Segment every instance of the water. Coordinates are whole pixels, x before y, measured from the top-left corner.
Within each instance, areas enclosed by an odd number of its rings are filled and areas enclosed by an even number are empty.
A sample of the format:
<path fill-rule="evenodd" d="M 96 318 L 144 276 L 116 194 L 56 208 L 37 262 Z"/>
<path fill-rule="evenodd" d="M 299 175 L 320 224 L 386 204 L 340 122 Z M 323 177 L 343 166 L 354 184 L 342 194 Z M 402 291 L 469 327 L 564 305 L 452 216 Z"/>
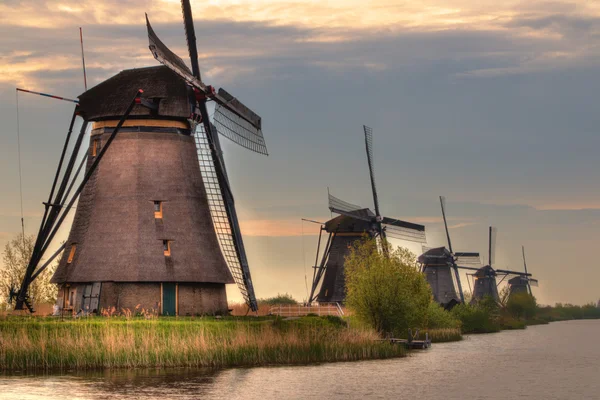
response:
<path fill-rule="evenodd" d="M 430 350 L 416 352 L 408 358 L 390 360 L 327 364 L 314 366 L 290 367 L 243 368 L 218 371 L 172 369 L 168 370 L 104 371 L 81 374 L 10 376 L 0 377 L 0 399 L 135 399 L 143 397 L 149 399 L 193 399 L 200 398 L 223 399 L 329 399 L 333 398 L 354 399 L 390 398 L 429 399 L 600 399 L 600 345 L 596 340 L 600 338 L 600 320 L 590 321 L 571 321 L 531 327 L 523 331 L 506 331 L 495 334 L 469 336 L 461 342 L 434 345 Z"/>

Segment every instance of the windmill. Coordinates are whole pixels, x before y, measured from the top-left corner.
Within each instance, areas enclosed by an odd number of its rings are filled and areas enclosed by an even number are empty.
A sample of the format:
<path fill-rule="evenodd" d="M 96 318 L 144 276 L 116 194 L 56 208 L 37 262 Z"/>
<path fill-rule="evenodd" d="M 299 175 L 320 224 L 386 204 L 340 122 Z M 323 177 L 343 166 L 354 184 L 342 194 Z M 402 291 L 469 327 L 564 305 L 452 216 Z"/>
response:
<path fill-rule="evenodd" d="M 422 266 L 422 270 L 433 292 L 434 300 L 446 308 L 450 308 L 460 302 L 464 302 L 464 296 L 459 272 L 459 268 L 465 268 L 465 265 L 480 265 L 480 256 L 478 252 L 454 252 L 452 246 L 446 215 L 445 197 L 440 196 L 440 203 L 448 246 L 448 248 L 443 247 L 428 249 L 417 259 Z"/>
<path fill-rule="evenodd" d="M 370 209 L 349 203 L 329 194 L 328 199 L 330 212 L 340 215 L 323 224 L 320 231 L 311 290 L 308 301 L 310 303 L 316 300 L 321 303 L 340 302 L 345 301 L 345 284 L 344 265 L 345 257 L 349 254 L 352 244 L 366 234 L 374 238 L 392 238 L 422 243 L 426 242 L 424 226 L 381 215 L 380 210 L 374 174 L 374 165 L 372 143 L 372 128 L 363 125 L 365 143 L 374 207 L 374 212 Z M 318 263 L 323 231 L 329 234 L 320 261 Z M 385 243 L 382 251 L 388 251 Z"/>
<path fill-rule="evenodd" d="M 257 311 L 256 299 L 218 133 L 242 146 L 261 154 L 267 154 L 260 117 L 224 89 L 216 90 L 201 80 L 190 0 L 182 0 L 182 7 L 185 30 L 192 70 L 157 37 L 146 15 L 150 51 L 163 66 L 125 70 L 82 94 L 73 117 L 59 166 L 31 260 L 20 289 L 11 293 L 19 310 L 25 305 L 33 312 L 27 293 L 30 284 L 48 264 L 62 252 L 62 257 L 52 281 L 59 285 L 58 307 L 71 311 L 107 308 L 135 308 L 138 304 L 147 309 L 157 307 L 166 315 L 188 315 L 227 312 L 225 284 L 236 282 L 250 309 Z M 68 240 L 39 268 L 40 262 L 69 210 L 79 200 Z M 77 114 L 83 118 L 81 130 L 63 176 L 60 170 Z M 86 128 L 92 124 L 89 150 L 85 151 L 76 173 L 72 173 Z M 85 163 L 85 175 L 72 200 L 65 201 Z M 215 102 L 214 125 L 210 120 L 207 108 L 208 101 Z M 132 88 L 136 88 L 135 99 L 127 101 Z M 55 194 L 55 187 L 60 174 L 63 178 Z M 144 97 L 136 90 L 140 87 L 145 88 Z"/>
<path fill-rule="evenodd" d="M 530 277 L 527 270 L 527 266 L 526 262 L 524 246 L 522 246 L 522 252 L 524 268 L 525 274 L 520 274 L 512 278 L 508 281 L 509 289 L 509 295 L 517 293 L 526 293 L 532 296 L 531 286 L 538 286 L 538 280 Z"/>
<path fill-rule="evenodd" d="M 488 265 L 478 269 L 472 274 L 474 278 L 474 286 L 472 302 L 476 302 L 486 297 L 490 297 L 497 301 L 499 300 L 498 287 L 508 276 L 515 276 L 520 282 L 525 281 L 537 284 L 537 280 L 530 278 L 532 276 L 526 270 L 526 265 L 524 272 L 500 269 L 494 269 L 493 265 L 495 262 L 495 245 L 497 232 L 496 228 L 490 226 L 488 240 Z M 501 282 L 497 282 L 497 276 L 502 276 Z M 509 286 L 510 288 L 510 279 Z"/>

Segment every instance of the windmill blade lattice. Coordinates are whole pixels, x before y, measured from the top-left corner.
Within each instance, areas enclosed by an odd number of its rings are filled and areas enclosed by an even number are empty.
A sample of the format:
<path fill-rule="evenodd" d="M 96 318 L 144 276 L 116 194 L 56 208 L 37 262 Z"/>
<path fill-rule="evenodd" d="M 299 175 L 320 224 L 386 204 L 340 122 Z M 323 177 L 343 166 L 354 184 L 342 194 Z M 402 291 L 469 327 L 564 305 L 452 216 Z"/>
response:
<path fill-rule="evenodd" d="M 367 215 L 360 215 L 363 214 L 369 214 L 367 213 L 359 213 L 359 211 L 366 210 L 365 208 L 345 201 L 338 198 L 330 194 L 329 193 L 328 198 L 329 207 L 330 211 L 340 214 L 368 221 L 370 221 L 374 215 L 371 216 Z"/>
<path fill-rule="evenodd" d="M 400 220 L 383 217 L 382 222 L 387 236 L 391 238 L 410 241 L 420 243 L 426 243 L 425 227 L 422 225 L 412 223 Z"/>
<path fill-rule="evenodd" d="M 528 278 L 528 282 L 530 286 L 538 287 L 539 286 L 538 282 L 539 283 L 538 279 L 530 278 Z"/>
<path fill-rule="evenodd" d="M 268 155 L 268 153 L 264 137 L 261 129 L 257 129 L 251 124 L 226 108 L 222 106 L 216 106 L 214 117 L 215 124 L 219 133 L 240 146 L 261 154 Z"/>
<path fill-rule="evenodd" d="M 245 260 L 241 260 L 237 251 L 245 251 L 236 242 L 234 233 L 228 216 L 226 203 L 223 194 L 223 188 L 221 187 L 215 166 L 215 161 L 220 162 L 213 158 L 204 125 L 200 123 L 195 132 L 195 139 L 197 148 L 199 164 L 207 195 L 210 212 L 215 230 L 221 249 L 222 253 L 236 283 L 245 301 L 251 309 L 256 310 L 257 305 L 249 268 Z M 220 146 L 216 145 L 217 149 L 220 153 Z"/>
<path fill-rule="evenodd" d="M 479 253 L 457 252 L 455 253 L 454 253 L 456 265 L 462 265 L 481 266 L 481 258 Z"/>
<path fill-rule="evenodd" d="M 150 23 L 147 14 L 146 19 L 149 43 L 149 47 L 153 55 L 159 62 L 168 67 L 193 86 L 196 86 L 202 82 L 195 78 L 183 60 L 169 49 L 157 36 Z"/>

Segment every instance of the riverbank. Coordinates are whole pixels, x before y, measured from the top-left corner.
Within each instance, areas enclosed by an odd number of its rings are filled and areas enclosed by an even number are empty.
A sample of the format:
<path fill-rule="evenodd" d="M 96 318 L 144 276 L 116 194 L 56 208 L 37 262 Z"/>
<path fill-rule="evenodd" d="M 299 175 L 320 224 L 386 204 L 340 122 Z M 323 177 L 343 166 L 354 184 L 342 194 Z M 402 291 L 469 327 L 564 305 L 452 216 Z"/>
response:
<path fill-rule="evenodd" d="M 161 318 L 157 319 L 93 318 L 63 321 L 50 318 L 13 318 L 0 319 L 0 370 L 11 371 L 66 369 L 81 370 L 97 368 L 178 367 L 204 367 L 217 368 L 243 366 L 286 365 L 388 358 L 405 356 L 406 352 L 403 347 L 375 341 L 377 336 L 374 331 L 358 327 L 349 327 L 342 319 L 330 317 L 309 317 L 287 320 L 268 318 Z"/>

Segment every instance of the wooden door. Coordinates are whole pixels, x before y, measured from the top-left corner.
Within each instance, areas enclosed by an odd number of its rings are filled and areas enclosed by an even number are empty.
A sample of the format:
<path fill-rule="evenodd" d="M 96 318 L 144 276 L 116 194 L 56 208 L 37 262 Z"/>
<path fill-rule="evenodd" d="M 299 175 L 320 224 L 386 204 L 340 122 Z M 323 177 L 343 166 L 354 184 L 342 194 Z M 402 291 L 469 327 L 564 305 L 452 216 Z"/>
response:
<path fill-rule="evenodd" d="M 162 315 L 169 316 L 175 316 L 177 312 L 177 287 L 176 283 L 162 283 Z"/>

